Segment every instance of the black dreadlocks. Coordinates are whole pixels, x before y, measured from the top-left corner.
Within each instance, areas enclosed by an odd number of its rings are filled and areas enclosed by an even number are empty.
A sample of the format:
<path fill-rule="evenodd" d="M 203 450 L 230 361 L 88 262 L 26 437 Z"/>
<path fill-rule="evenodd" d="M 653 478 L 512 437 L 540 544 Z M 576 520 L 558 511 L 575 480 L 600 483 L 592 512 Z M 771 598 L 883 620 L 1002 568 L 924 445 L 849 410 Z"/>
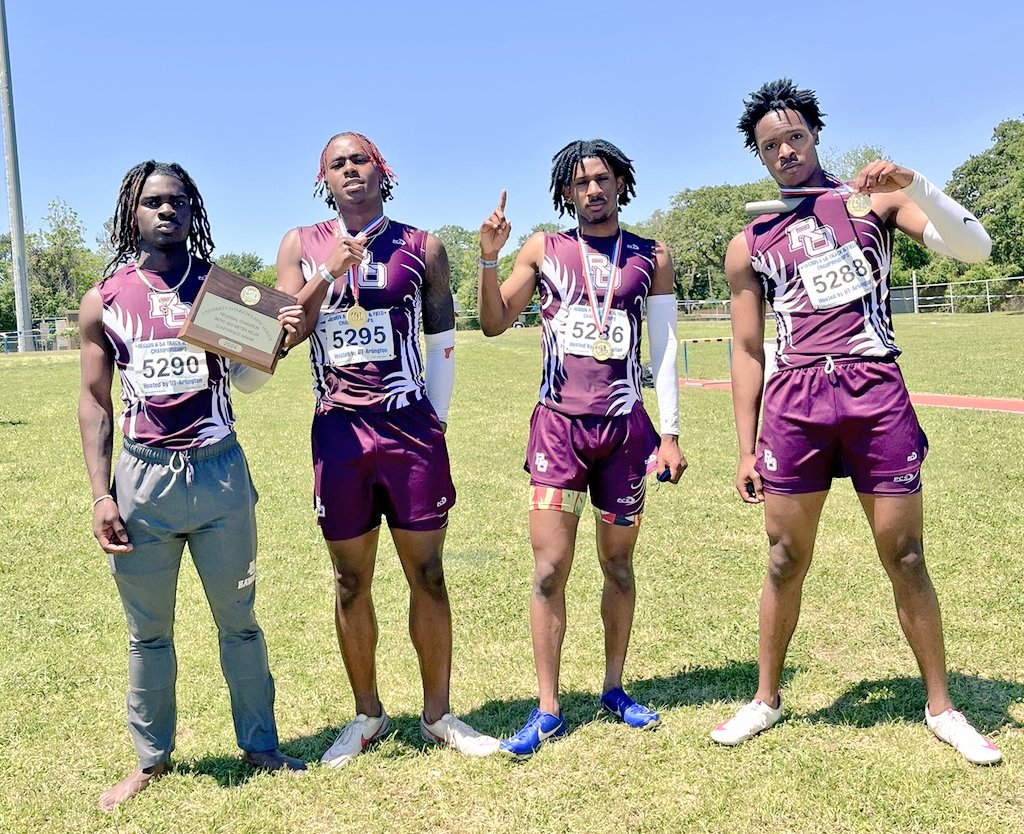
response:
<path fill-rule="evenodd" d="M 614 176 L 623 178 L 624 186 L 623 190 L 618 196 L 618 206 L 625 206 L 636 193 L 633 163 L 618 147 L 604 140 L 594 140 L 576 140 L 566 145 L 552 159 L 551 189 L 554 205 L 561 217 L 566 211 L 574 218 L 576 213 L 573 201 L 565 199 L 563 192 L 566 187 L 571 188 L 577 167 L 584 158 L 601 158 L 611 169 Z"/>
<path fill-rule="evenodd" d="M 125 176 L 119 194 L 113 220 L 110 240 L 115 254 L 105 268 L 106 273 L 138 252 L 139 234 L 136 213 L 143 187 L 148 177 L 154 174 L 167 175 L 177 178 L 183 185 L 189 199 L 192 217 L 188 238 L 189 251 L 200 259 L 208 259 L 214 248 L 207 216 L 202 198 L 196 185 L 185 169 L 176 163 L 162 163 L 150 159 L 133 167 Z"/>
<path fill-rule="evenodd" d="M 793 110 L 799 112 L 811 130 L 825 127 L 816 93 L 809 89 L 799 90 L 791 79 L 783 78 L 766 83 L 759 89 L 751 94 L 751 98 L 744 102 L 745 109 L 737 125 L 738 129 L 745 136 L 745 146 L 754 153 L 758 153 L 755 129 L 758 122 L 771 111 L 784 110 Z"/>

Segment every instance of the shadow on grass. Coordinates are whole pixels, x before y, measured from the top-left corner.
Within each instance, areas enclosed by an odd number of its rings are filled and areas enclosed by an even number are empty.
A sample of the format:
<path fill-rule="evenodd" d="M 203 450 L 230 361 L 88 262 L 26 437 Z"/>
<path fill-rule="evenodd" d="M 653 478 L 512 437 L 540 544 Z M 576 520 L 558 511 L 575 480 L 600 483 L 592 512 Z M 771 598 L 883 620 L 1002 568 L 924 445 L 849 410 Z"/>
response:
<path fill-rule="evenodd" d="M 828 707 L 800 717 L 810 722 L 859 727 L 867 727 L 896 720 L 918 723 L 923 721 L 923 711 L 926 698 L 923 683 L 919 677 L 898 677 L 871 681 L 862 681 L 854 685 Z M 1010 716 L 1008 711 L 1011 704 L 1024 700 L 1024 683 L 979 677 L 952 672 L 949 676 L 950 695 L 957 708 L 964 712 L 977 729 L 984 733 L 990 733 L 1007 726 L 1020 726 Z"/>
<path fill-rule="evenodd" d="M 194 761 L 173 761 L 173 772 L 177 774 L 192 774 L 212 777 L 222 788 L 240 787 L 261 772 L 243 760 L 241 751 L 236 755 L 205 756 Z M 329 734 L 326 730 L 315 736 L 297 739 L 281 744 L 280 749 L 287 755 L 301 759 L 306 762 L 319 761 L 319 756 L 334 739 L 332 734 L 322 748 L 314 747 L 312 742 L 322 736 L 326 739 Z"/>
<path fill-rule="evenodd" d="M 720 667 L 695 667 L 685 669 L 673 675 L 637 680 L 628 687 L 636 700 L 655 705 L 674 706 L 702 706 L 710 703 L 725 702 L 747 703 L 755 694 L 758 681 L 758 668 L 755 661 L 731 661 Z M 784 668 L 782 676 L 782 686 L 785 687 L 800 670 L 798 666 L 790 665 Z"/>
<path fill-rule="evenodd" d="M 721 667 L 697 667 L 685 669 L 675 674 L 627 681 L 627 691 L 639 702 L 660 709 L 682 706 L 697 706 L 724 701 L 746 702 L 752 697 L 757 685 L 757 663 L 732 661 Z M 508 736 L 518 731 L 537 704 L 535 698 L 494 699 L 461 717 L 479 731 L 496 736 Z M 560 694 L 560 704 L 570 732 L 576 727 L 597 720 L 614 720 L 600 708 L 600 690 L 589 691 L 568 691 Z M 784 673 L 783 686 L 800 670 L 788 667 Z"/>
<path fill-rule="evenodd" d="M 193 774 L 211 777 L 223 788 L 239 787 L 261 772 L 243 761 L 241 751 L 236 755 L 207 756 L 193 761 L 175 761 L 173 771 L 178 774 Z M 421 737 L 419 725 L 419 714 L 406 714 L 390 715 L 393 727 L 379 744 L 374 745 L 372 755 L 377 761 L 403 758 L 433 748 L 434 744 L 426 741 Z M 312 766 L 320 766 L 321 755 L 331 746 L 341 729 L 341 725 L 321 728 L 318 732 L 290 739 L 282 743 L 280 749 L 286 754 L 300 759 Z M 501 730 L 509 731 L 506 727 L 481 727 L 476 729 L 489 734 L 498 734 Z"/>
<path fill-rule="evenodd" d="M 695 667 L 670 675 L 629 681 L 628 688 L 633 697 L 658 709 L 679 706 L 694 706 L 723 701 L 746 702 L 757 688 L 757 665 L 752 662 L 730 662 L 721 667 Z M 532 698 L 494 699 L 459 717 L 481 733 L 498 737 L 507 737 L 517 732 L 538 702 Z M 208 756 L 192 762 L 175 763 L 175 772 L 210 776 L 225 788 L 242 786 L 258 772 L 238 756 Z M 420 734 L 418 714 L 391 715 L 393 727 L 391 734 L 373 753 L 375 758 L 399 758 L 431 749 L 434 745 L 423 740 Z M 564 691 L 559 698 L 569 731 L 595 720 L 613 720 L 599 708 L 600 691 Z M 340 731 L 340 726 L 324 727 L 315 733 L 291 739 L 281 745 L 283 752 L 315 765 Z M 785 671 L 784 684 L 799 670 L 791 668 Z"/>
<path fill-rule="evenodd" d="M 722 702 L 745 703 L 757 688 L 757 663 L 732 661 L 720 667 L 693 667 L 670 675 L 630 681 L 628 689 L 636 700 L 659 709 L 681 706 L 699 706 Z M 925 694 L 920 677 L 899 677 L 856 683 L 827 708 L 795 717 L 803 721 L 855 727 L 867 727 L 896 720 L 917 723 L 922 720 Z M 1024 683 L 983 678 L 952 672 L 949 677 L 951 697 L 982 733 L 992 733 L 1006 726 L 1019 726 L 1009 715 L 1010 704 L 1024 701 Z M 519 729 L 538 702 L 533 698 L 494 699 L 460 717 L 481 733 L 505 738 Z M 243 761 L 240 754 L 231 756 L 208 756 L 192 762 L 175 762 L 176 773 L 208 775 L 224 788 L 240 787 L 259 772 Z M 372 754 L 377 759 L 399 759 L 434 747 L 420 736 L 418 714 L 392 714 L 393 731 Z M 569 731 L 595 720 L 611 720 L 600 708 L 598 691 L 568 691 L 561 694 L 560 701 Z M 294 738 L 282 744 L 282 751 L 315 766 L 341 729 L 334 725 L 308 735 Z M 783 688 L 800 670 L 791 666 L 784 670 Z"/>

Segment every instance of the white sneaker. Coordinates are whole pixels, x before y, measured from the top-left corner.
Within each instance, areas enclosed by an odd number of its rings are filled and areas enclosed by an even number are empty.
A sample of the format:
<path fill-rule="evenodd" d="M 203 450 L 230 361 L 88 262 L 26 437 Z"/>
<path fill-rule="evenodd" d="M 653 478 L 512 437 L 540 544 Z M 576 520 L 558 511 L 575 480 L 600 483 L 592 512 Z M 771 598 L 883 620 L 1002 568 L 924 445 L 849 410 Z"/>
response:
<path fill-rule="evenodd" d="M 726 746 L 736 746 L 775 725 L 782 716 L 782 701 L 780 693 L 778 708 L 773 708 L 760 699 L 756 699 L 740 708 L 732 718 L 719 724 L 710 734 L 713 741 Z"/>
<path fill-rule="evenodd" d="M 382 706 L 380 717 L 371 717 L 361 714 L 343 726 L 335 741 L 323 755 L 320 761 L 331 767 L 339 768 L 344 766 L 365 750 L 370 744 L 381 739 L 391 727 L 390 720 Z"/>
<path fill-rule="evenodd" d="M 420 715 L 420 728 L 422 736 L 427 741 L 451 747 L 468 757 L 486 757 L 497 751 L 499 743 L 497 739 L 480 733 L 464 722 L 447 712 L 437 721 L 429 724 Z"/>
<path fill-rule="evenodd" d="M 961 712 L 950 708 L 936 716 L 931 715 L 926 704 L 925 711 L 926 724 L 936 737 L 949 744 L 971 763 L 982 765 L 993 764 L 1001 761 L 1002 756 L 1000 751 L 989 739 L 977 732 Z"/>

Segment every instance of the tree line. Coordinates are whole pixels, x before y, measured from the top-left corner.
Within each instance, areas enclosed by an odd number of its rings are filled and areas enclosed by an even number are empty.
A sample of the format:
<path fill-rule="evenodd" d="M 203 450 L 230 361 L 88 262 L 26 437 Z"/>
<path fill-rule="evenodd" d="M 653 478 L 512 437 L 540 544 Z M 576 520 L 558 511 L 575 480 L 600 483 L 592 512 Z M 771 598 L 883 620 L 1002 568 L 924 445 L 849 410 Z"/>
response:
<path fill-rule="evenodd" d="M 918 283 L 929 284 L 1024 275 L 1024 120 L 1006 120 L 995 126 L 991 147 L 969 158 L 955 170 L 944 190 L 977 215 L 993 238 L 992 258 L 984 264 L 966 265 L 930 252 L 900 233 L 895 238 L 891 282 L 896 286 L 909 284 L 915 271 Z M 777 187 L 770 177 L 740 185 L 715 185 L 679 191 L 671 200 L 670 206 L 635 224 L 623 224 L 636 233 L 665 242 L 675 263 L 677 297 L 689 300 L 724 299 L 729 295 L 723 267 L 727 243 L 746 223 L 745 202 L 770 199 L 777 195 Z M 111 254 L 108 241 L 98 237 L 95 249 L 86 246 L 83 226 L 74 210 L 60 199 L 52 202 L 39 230 L 26 234 L 26 255 L 33 320 L 63 316 L 68 309 L 76 309 L 83 294 L 100 279 Z M 451 268 L 451 289 L 462 310 L 475 310 L 478 268 L 478 230 L 447 224 L 433 231 L 446 247 Z M 10 234 L 0 235 L 0 331 L 16 330 Z M 276 282 L 276 268 L 255 254 L 229 252 L 213 258 L 218 264 L 269 286 Z M 865 145 L 840 154 L 823 153 L 823 166 L 843 179 L 851 179 L 869 160 L 885 157 L 884 149 Z M 499 278 L 503 280 L 510 272 L 519 248 L 534 231 L 558 231 L 557 223 L 541 223 L 519 238 L 515 248 L 499 260 Z M 110 221 L 104 227 L 109 237 Z"/>

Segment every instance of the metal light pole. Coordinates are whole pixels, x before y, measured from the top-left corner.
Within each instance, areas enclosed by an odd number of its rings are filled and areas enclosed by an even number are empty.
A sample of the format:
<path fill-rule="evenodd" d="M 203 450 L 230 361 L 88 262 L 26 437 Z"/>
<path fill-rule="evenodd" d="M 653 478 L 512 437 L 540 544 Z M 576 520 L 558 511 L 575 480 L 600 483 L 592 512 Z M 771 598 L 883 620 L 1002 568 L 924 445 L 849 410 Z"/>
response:
<path fill-rule="evenodd" d="M 6 167 L 12 254 L 12 279 L 14 283 L 19 352 L 34 351 L 34 341 L 31 337 L 31 311 L 25 258 L 24 231 L 14 112 L 5 5 L 4 0 L 0 0 L 0 95 L 3 118 L 5 169 Z"/>

